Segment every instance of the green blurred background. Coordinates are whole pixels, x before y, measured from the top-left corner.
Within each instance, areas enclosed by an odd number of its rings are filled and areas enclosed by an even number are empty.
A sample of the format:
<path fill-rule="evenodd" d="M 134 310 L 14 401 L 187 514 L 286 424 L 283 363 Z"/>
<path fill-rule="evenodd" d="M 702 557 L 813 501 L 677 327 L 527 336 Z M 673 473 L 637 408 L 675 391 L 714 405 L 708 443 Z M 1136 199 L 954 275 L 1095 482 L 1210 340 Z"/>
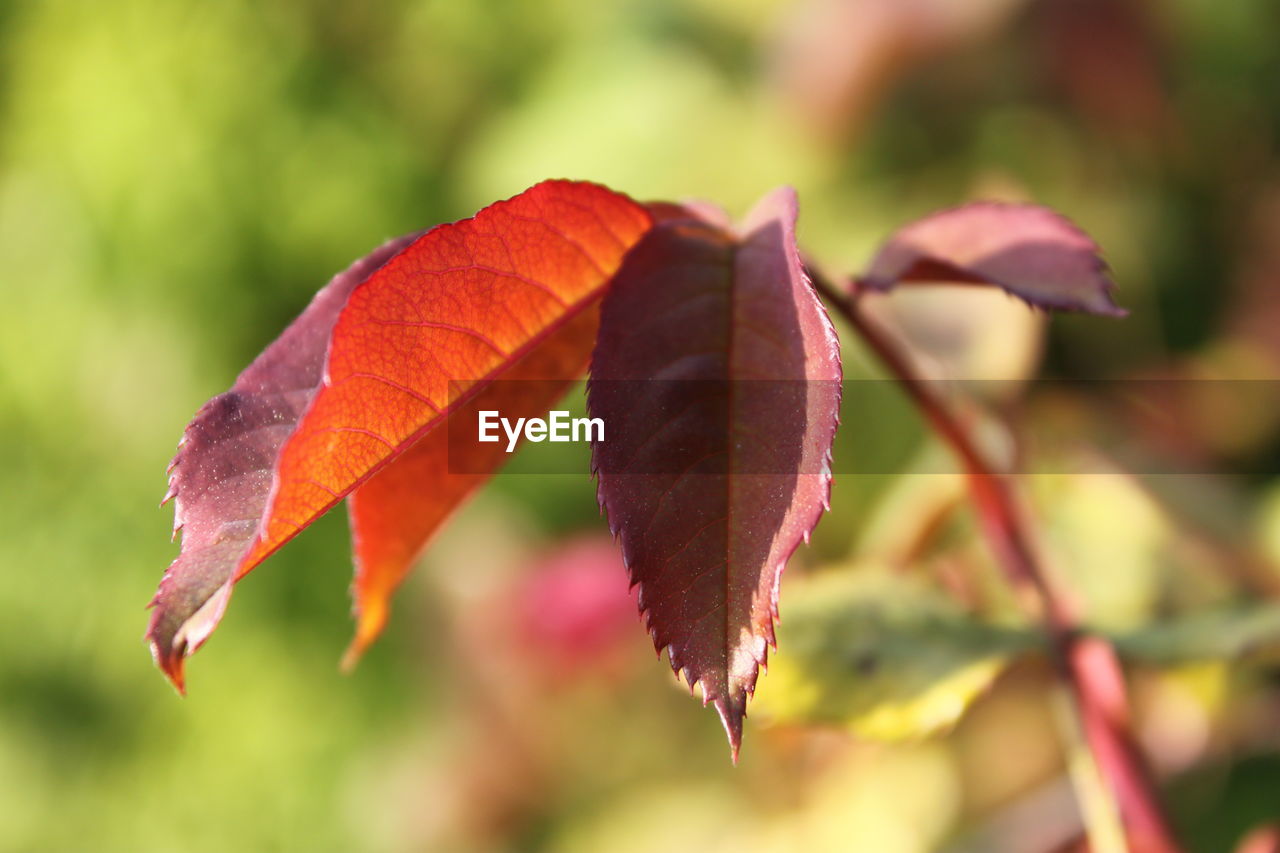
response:
<path fill-rule="evenodd" d="M 330 275 L 388 237 L 464 216 L 547 177 L 591 178 L 644 199 L 704 197 L 738 213 L 770 187 L 790 182 L 801 194 L 801 240 L 830 269 L 854 271 L 896 224 L 975 196 L 1034 199 L 1067 212 L 1104 245 L 1130 319 L 1038 318 L 1004 299 L 978 311 L 963 354 L 996 376 L 1274 378 L 1280 365 L 1280 6 L 1270 0 L 834 0 L 251 2 L 8 0 L 0 3 L 0 700 L 0 851 L 816 850 L 1050 850 L 1078 829 L 1045 665 L 1030 658 L 953 682 L 929 675 L 904 704 L 835 696 L 821 714 L 768 699 L 750 723 L 741 767 L 731 767 L 717 719 L 677 690 L 634 617 L 586 475 L 502 477 L 456 520 L 402 594 L 389 634 L 349 678 L 335 668 L 348 636 L 349 544 L 341 512 L 323 520 L 243 582 L 218 635 L 190 665 L 190 697 L 181 701 L 152 667 L 143 642 L 144 606 L 177 547 L 169 543 L 164 468 L 186 421 L 276 334 Z M 1269 476 L 1280 456 L 1273 410 L 1245 401 L 1185 424 L 1177 446 L 1229 476 L 1158 484 L 1059 473 L 1030 483 L 1058 560 L 1096 625 L 1124 632 L 1274 595 L 1280 551 L 1280 491 Z M 1260 821 L 1280 819 L 1280 709 L 1267 640 L 1133 670 L 1140 728 L 1167 779 L 1178 821 L 1195 850 L 1226 850 Z M 807 575 L 876 575 L 885 565 L 999 624 L 1018 622 L 999 601 L 979 606 L 947 579 L 991 574 L 949 478 L 845 477 L 813 546 L 797 556 L 782 593 L 802 601 Z M 901 400 L 845 413 L 844 453 L 887 454 L 908 471 L 929 448 Z M 1089 400 L 1052 398 L 1027 410 L 1072 437 L 1089 432 Z M 890 628 L 869 649 L 909 669 L 939 637 Z M 804 673 L 786 675 L 786 633 L 777 676 L 804 698 Z M 850 346 L 850 374 L 872 375 Z"/>

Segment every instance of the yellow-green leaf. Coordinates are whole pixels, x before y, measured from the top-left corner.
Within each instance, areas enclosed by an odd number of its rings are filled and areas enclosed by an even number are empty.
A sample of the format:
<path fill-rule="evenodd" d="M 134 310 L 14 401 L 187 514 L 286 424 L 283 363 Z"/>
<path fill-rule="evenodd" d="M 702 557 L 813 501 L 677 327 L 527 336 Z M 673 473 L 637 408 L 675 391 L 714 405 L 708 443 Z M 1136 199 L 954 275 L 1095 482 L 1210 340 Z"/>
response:
<path fill-rule="evenodd" d="M 823 723 L 844 725 L 861 736 L 889 741 L 925 737 L 951 727 L 1015 656 L 1037 645 L 1034 634 L 985 624 L 968 615 L 938 591 L 914 579 L 872 567 L 828 573 L 793 583 L 788 590 L 787 608 L 778 629 L 780 649 L 758 693 L 756 708 L 767 720 L 780 723 Z"/>

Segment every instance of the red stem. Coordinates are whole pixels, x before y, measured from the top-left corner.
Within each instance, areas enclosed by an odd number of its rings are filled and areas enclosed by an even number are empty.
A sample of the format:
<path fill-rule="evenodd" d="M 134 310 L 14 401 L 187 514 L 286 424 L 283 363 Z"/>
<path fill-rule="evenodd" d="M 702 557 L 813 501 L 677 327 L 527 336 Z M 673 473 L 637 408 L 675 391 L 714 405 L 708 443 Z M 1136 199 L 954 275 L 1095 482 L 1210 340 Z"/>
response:
<path fill-rule="evenodd" d="M 816 287 L 841 313 L 908 394 L 937 433 L 947 442 L 963 463 L 982 530 L 1011 583 L 1019 590 L 1029 590 L 1038 603 L 1056 670 L 1070 688 L 1090 750 L 1125 823 L 1131 849 L 1137 853 L 1176 853 L 1180 850 L 1156 792 L 1156 786 L 1130 728 L 1125 683 L 1118 659 L 1107 640 L 1083 632 L 1074 612 L 1054 588 L 1039 563 L 1009 481 L 988 458 L 943 401 L 917 375 L 909 359 L 896 343 L 858 308 L 856 287 L 846 294 L 810 267 L 809 272 Z"/>

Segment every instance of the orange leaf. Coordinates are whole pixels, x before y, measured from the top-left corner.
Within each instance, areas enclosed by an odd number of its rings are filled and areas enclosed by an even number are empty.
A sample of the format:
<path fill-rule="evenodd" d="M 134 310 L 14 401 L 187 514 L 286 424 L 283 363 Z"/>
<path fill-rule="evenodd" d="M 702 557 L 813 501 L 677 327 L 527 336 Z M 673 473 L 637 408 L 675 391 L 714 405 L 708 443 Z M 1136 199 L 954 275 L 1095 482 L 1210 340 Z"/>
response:
<path fill-rule="evenodd" d="M 461 411 L 485 388 L 563 332 L 594 307 L 627 251 L 651 226 L 651 215 L 630 199 L 593 184 L 550 180 L 463 221 L 435 229 L 364 266 L 353 290 L 350 271 L 327 290 L 326 312 L 311 308 L 245 372 L 230 393 L 210 402 L 188 429 L 171 486 L 185 530 L 183 550 L 162 579 L 148 635 L 156 660 L 181 690 L 184 658 L 201 645 L 219 621 L 233 583 L 393 459 Z M 328 342 L 322 376 L 314 376 L 315 356 Z M 334 323 L 329 307 L 343 295 L 346 299 Z M 198 491 L 186 489 L 194 472 Z M 460 501 L 475 483 L 456 493 Z M 404 540 L 406 527 L 391 535 Z M 361 536 L 372 544 L 378 533 Z"/>
<path fill-rule="evenodd" d="M 356 635 L 343 661 L 350 668 L 381 632 L 386 623 L 390 598 L 431 536 L 466 498 L 487 480 L 492 473 L 509 457 L 502 443 L 480 443 L 462 430 L 436 429 L 360 486 L 348 499 L 355 553 L 356 573 L 353 591 L 357 621 Z M 573 379 L 584 373 L 594 344 L 599 321 L 598 307 L 594 306 L 568 323 L 506 371 L 501 382 L 488 385 L 453 416 L 462 425 L 475 424 L 479 410 L 499 410 L 505 418 L 528 418 L 543 414 L 562 396 Z"/>

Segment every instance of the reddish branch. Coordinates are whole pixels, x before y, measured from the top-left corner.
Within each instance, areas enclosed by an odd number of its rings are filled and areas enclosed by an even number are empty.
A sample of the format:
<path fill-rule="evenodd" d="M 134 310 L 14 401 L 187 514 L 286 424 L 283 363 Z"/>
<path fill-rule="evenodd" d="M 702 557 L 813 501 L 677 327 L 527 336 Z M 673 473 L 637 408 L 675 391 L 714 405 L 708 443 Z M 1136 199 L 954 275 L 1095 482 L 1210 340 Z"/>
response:
<path fill-rule="evenodd" d="M 1049 650 L 1060 677 L 1070 688 L 1090 750 L 1125 823 L 1131 849 L 1137 853 L 1174 853 L 1180 851 L 1130 726 L 1124 677 L 1113 649 L 1105 639 L 1083 632 L 1074 611 L 1054 588 L 1036 556 L 1008 478 L 992 463 L 941 398 L 917 375 L 909 359 L 897 344 L 859 309 L 857 287 L 843 292 L 810 266 L 809 272 L 817 288 L 850 324 L 915 403 L 930 424 L 960 458 L 966 470 L 970 489 L 983 532 L 1011 583 L 1020 591 L 1029 591 L 1038 608 L 1049 642 Z"/>

